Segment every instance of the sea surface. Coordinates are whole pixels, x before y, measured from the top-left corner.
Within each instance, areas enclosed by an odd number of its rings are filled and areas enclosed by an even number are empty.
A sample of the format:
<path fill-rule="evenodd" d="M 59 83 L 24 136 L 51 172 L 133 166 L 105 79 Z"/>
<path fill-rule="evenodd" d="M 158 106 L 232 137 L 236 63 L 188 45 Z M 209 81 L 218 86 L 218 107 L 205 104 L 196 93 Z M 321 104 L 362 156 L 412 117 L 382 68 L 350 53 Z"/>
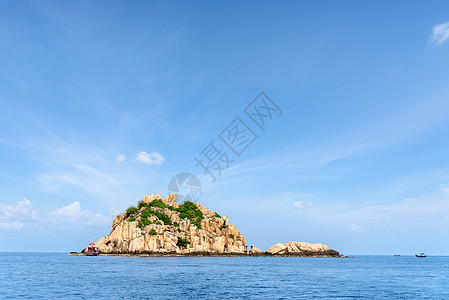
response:
<path fill-rule="evenodd" d="M 253 257 L 102 257 L 70 256 L 65 253 L 0 253 L 0 299 L 183 299 L 288 299 L 292 298 L 307 299 L 449 299 L 449 257 L 437 257 L 417 258 L 410 256 L 359 256 L 344 258 Z"/>

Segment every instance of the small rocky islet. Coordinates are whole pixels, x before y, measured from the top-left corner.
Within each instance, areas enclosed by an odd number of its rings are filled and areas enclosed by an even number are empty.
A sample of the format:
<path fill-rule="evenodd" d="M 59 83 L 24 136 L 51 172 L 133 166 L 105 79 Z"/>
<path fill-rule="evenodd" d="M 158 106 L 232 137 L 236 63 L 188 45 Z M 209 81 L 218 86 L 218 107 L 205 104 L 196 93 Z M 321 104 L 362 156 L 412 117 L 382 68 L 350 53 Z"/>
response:
<path fill-rule="evenodd" d="M 228 218 L 210 210 L 200 204 L 187 201 L 182 204 L 177 203 L 177 195 L 173 193 L 164 199 L 158 194 L 147 195 L 139 202 L 137 206 L 128 208 L 125 213 L 120 214 L 115 217 L 112 224 L 112 231 L 106 236 L 99 239 L 94 245 L 99 251 L 100 255 L 183 256 L 288 256 L 311 257 L 340 257 L 340 253 L 320 243 L 314 244 L 299 242 L 277 243 L 265 252 L 254 246 L 246 246 L 246 239 L 234 225 L 230 224 Z M 71 255 L 83 255 L 88 248 L 84 248 L 80 253 L 70 252 Z"/>

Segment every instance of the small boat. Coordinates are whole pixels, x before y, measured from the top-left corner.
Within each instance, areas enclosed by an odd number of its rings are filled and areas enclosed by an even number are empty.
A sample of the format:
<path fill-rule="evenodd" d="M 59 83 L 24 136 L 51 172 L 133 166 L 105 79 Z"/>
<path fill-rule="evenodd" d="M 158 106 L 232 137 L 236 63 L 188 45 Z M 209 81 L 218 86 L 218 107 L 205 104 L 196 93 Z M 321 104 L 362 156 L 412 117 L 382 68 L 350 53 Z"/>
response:
<path fill-rule="evenodd" d="M 85 254 L 87 256 L 98 256 L 99 254 L 99 252 L 98 247 L 95 247 L 93 242 L 90 242 L 89 246 L 88 246 L 86 251 Z"/>
<path fill-rule="evenodd" d="M 400 256 L 400 254 L 394 254 L 395 258 L 396 257 Z"/>
<path fill-rule="evenodd" d="M 416 257 L 423 258 L 427 257 L 427 255 L 425 253 L 421 252 L 418 253 L 420 254 L 415 254 Z"/>

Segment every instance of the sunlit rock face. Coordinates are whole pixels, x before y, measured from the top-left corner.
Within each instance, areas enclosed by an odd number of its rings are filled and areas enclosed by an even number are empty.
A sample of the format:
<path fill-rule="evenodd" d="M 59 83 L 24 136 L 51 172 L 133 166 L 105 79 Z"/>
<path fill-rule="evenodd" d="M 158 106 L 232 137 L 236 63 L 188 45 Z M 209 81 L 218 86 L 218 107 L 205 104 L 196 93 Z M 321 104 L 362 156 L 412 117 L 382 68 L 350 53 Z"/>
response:
<path fill-rule="evenodd" d="M 289 242 L 284 244 L 280 243 L 273 245 L 269 250 L 268 248 L 267 253 L 271 255 L 290 256 L 339 256 L 338 252 L 329 248 L 329 247 L 325 245 L 320 243 L 314 244 L 303 242 Z"/>
<path fill-rule="evenodd" d="M 95 245 L 102 254 L 182 254 L 186 255 L 201 254 L 244 254 L 245 238 L 234 225 L 229 224 L 228 217 L 223 217 L 201 205 L 200 203 L 180 204 L 176 202 L 177 194 L 170 194 L 165 200 L 158 194 L 146 195 L 136 208 L 129 208 L 127 212 L 116 216 L 113 221 L 111 233 L 97 241 Z"/>

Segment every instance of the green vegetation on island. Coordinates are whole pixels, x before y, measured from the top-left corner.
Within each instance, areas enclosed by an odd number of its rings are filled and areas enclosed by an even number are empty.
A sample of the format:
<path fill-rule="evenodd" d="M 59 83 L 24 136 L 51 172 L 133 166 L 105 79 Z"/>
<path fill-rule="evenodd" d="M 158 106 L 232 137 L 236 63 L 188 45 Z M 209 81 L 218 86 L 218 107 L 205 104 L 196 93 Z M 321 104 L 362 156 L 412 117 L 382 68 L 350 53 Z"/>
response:
<path fill-rule="evenodd" d="M 126 217 L 130 223 L 131 222 L 138 220 L 138 227 L 142 228 L 148 225 L 153 224 L 162 225 L 162 221 L 164 225 L 173 225 L 179 228 L 179 224 L 176 222 L 173 223 L 168 215 L 162 212 L 153 209 L 153 208 L 168 209 L 172 211 L 179 211 L 179 219 L 187 219 L 198 228 L 201 229 L 201 222 L 204 218 L 203 214 L 198 208 L 196 204 L 190 201 L 187 201 L 178 207 L 168 206 L 160 199 L 156 199 L 148 203 L 140 201 L 137 207 L 130 206 L 126 211 Z M 154 216 L 159 220 L 152 221 L 149 219 Z M 219 217 L 221 216 L 215 212 L 215 217 Z"/>
<path fill-rule="evenodd" d="M 190 201 L 185 201 L 180 207 L 176 209 L 176 210 L 180 212 L 179 217 L 182 219 L 187 219 L 198 228 L 201 229 L 201 222 L 204 218 L 202 213 L 198 208 L 196 204 Z"/>
<path fill-rule="evenodd" d="M 177 245 L 178 247 L 182 247 L 186 248 L 187 245 L 191 243 L 190 242 L 188 239 L 184 238 L 180 238 L 182 237 L 178 238 Z"/>

